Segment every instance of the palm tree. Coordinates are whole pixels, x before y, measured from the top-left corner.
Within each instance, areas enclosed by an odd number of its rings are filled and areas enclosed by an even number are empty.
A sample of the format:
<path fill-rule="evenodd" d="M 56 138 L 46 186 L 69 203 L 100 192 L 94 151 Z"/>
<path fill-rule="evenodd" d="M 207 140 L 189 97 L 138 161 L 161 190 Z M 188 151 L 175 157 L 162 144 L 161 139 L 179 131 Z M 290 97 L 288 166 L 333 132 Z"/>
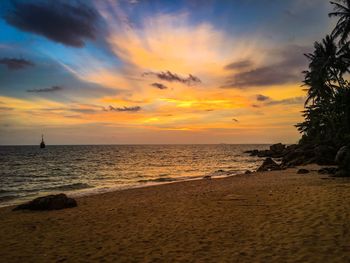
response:
<path fill-rule="evenodd" d="M 334 6 L 334 11 L 328 15 L 331 17 L 338 17 L 339 19 L 331 35 L 327 35 L 321 42 L 315 42 L 313 52 L 305 55 L 309 60 L 309 68 L 304 72 L 304 86 L 306 86 L 307 96 L 303 113 L 304 121 L 295 125 L 303 135 L 300 144 L 309 143 L 317 145 L 331 143 L 337 147 L 350 144 L 350 83 L 343 77 L 345 73 L 350 73 L 350 0 L 339 0 L 330 3 Z M 338 44 L 334 42 L 339 39 Z"/>
<path fill-rule="evenodd" d="M 342 45 L 345 44 L 349 37 L 350 31 L 350 0 L 339 0 L 336 2 L 332 2 L 334 1 L 329 2 L 334 6 L 334 12 L 329 13 L 329 17 L 339 17 L 339 19 L 332 33 L 334 37 L 340 37 L 340 42 L 338 42 Z"/>
<path fill-rule="evenodd" d="M 344 84 L 344 81 L 342 77 L 344 73 L 348 71 L 347 55 L 348 57 L 348 45 L 346 45 L 342 48 L 338 49 L 337 45 L 336 45 L 332 36 L 327 35 L 321 42 L 315 42 L 314 47 L 314 52 L 304 55 L 310 60 L 309 69 L 303 72 L 305 76 L 304 82 L 304 86 L 307 86 L 308 97 L 305 104 L 308 104 L 311 100 L 313 104 L 325 101 L 330 101 L 334 95 L 334 91 L 338 88 L 342 88 Z"/>

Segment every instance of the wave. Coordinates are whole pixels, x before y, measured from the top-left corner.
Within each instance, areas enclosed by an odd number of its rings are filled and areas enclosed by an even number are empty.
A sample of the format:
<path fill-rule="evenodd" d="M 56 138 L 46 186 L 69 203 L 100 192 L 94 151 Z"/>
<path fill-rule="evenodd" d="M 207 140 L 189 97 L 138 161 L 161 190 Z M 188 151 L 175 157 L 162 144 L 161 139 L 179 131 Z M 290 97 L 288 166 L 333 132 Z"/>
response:
<path fill-rule="evenodd" d="M 95 187 L 85 183 L 73 183 L 75 184 L 61 185 L 62 186 L 49 187 L 42 190 L 60 190 L 64 191 L 75 190 L 91 188 Z"/>
<path fill-rule="evenodd" d="M 3 202 L 15 199 L 19 197 L 19 195 L 2 195 L 4 196 L 0 196 L 0 202 Z"/>
<path fill-rule="evenodd" d="M 137 182 L 141 183 L 156 182 L 172 182 L 177 181 L 177 179 L 169 177 L 159 177 L 161 178 L 150 179 L 140 180 Z"/>

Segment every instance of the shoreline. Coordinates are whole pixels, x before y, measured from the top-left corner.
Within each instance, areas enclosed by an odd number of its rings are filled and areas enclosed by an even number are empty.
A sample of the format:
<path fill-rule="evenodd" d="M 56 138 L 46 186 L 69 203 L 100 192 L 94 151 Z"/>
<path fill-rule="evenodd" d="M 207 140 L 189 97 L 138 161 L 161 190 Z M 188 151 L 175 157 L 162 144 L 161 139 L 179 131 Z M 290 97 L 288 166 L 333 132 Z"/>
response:
<path fill-rule="evenodd" d="M 273 262 L 345 262 L 350 260 L 350 180 L 346 178 L 331 178 L 313 171 L 309 174 L 303 175 L 296 174 L 297 169 L 293 169 L 234 176 L 209 180 L 197 180 L 176 182 L 86 196 L 77 198 L 78 207 L 62 210 L 41 212 L 23 211 L 11 212 L 12 207 L 0 207 L 0 248 L 0 257 L 6 262 L 32 261 L 39 262 L 74 262 L 79 261 L 90 262 L 94 261 L 121 262 L 170 262 L 250 262 L 254 261 Z M 307 166 L 308 169 L 316 170 L 319 166 Z"/>
<path fill-rule="evenodd" d="M 11 207 L 19 205 L 32 200 L 38 197 L 44 196 L 52 194 L 64 193 L 70 197 L 77 198 L 96 195 L 113 192 L 119 191 L 123 191 L 131 189 L 145 188 L 160 185 L 200 180 L 204 179 L 205 176 L 211 176 L 211 180 L 219 179 L 233 176 L 237 176 L 246 175 L 243 171 L 236 174 L 233 173 L 224 175 L 213 175 L 219 171 L 215 171 L 211 173 L 198 176 L 185 176 L 177 178 L 159 177 L 153 180 L 151 179 L 144 182 L 140 182 L 124 186 L 106 186 L 96 187 L 94 186 L 80 189 L 76 189 L 64 191 L 43 191 L 36 195 L 30 195 L 25 198 L 14 198 L 12 203 L 11 201 L 0 203 L 0 208 Z M 165 181 L 156 181 L 159 179 L 166 179 Z M 229 172 L 228 170 L 223 172 Z M 167 181 L 167 179 L 171 179 L 171 180 Z"/>

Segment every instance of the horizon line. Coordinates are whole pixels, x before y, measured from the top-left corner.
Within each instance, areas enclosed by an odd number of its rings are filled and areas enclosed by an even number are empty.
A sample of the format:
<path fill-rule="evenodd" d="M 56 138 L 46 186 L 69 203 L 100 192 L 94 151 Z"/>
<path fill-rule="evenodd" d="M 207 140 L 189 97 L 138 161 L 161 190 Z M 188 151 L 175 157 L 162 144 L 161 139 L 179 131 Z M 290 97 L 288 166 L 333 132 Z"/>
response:
<path fill-rule="evenodd" d="M 111 144 L 52 144 L 46 145 L 47 147 L 52 146 L 111 146 L 136 145 L 269 145 L 278 144 L 276 143 L 118 143 L 113 143 Z M 37 146 L 40 144 L 0 144 L 0 147 L 5 146 Z M 278 142 L 286 145 L 290 145 L 294 143 L 288 143 Z"/>

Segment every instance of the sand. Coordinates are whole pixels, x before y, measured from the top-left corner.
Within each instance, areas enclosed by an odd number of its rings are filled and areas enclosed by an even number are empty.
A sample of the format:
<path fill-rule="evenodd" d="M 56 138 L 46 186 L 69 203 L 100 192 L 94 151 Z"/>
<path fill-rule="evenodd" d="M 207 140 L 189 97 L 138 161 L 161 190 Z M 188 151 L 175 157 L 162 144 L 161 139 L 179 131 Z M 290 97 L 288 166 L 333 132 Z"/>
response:
<path fill-rule="evenodd" d="M 335 179 L 315 172 L 304 175 L 296 175 L 296 169 L 285 170 L 219 179 L 191 181 L 114 192 L 79 198 L 77 208 L 45 212 L 18 211 L 12 212 L 10 207 L 0 209 L 0 262 L 7 262 L 247 262 L 350 262 L 350 179 L 339 178 Z"/>

